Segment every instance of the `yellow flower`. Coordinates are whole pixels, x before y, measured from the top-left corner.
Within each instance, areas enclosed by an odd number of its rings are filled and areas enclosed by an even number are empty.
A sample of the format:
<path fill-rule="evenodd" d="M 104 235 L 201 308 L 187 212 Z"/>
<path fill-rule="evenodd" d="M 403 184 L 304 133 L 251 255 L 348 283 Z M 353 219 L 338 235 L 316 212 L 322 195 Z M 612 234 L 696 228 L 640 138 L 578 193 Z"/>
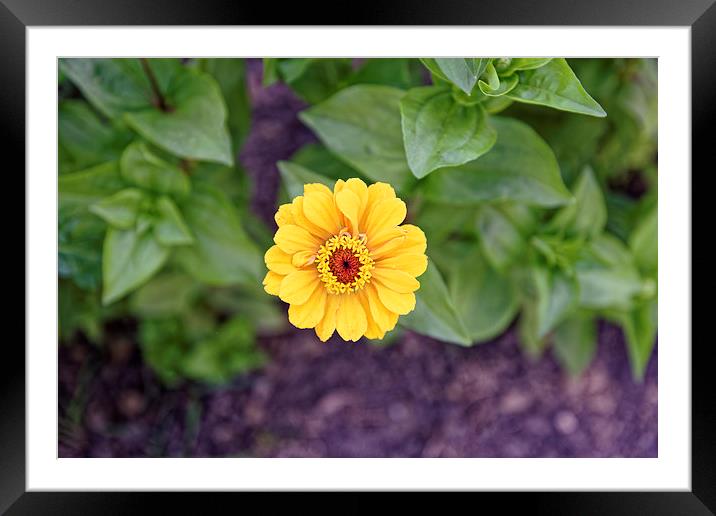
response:
<path fill-rule="evenodd" d="M 288 312 L 290 323 L 299 328 L 313 328 L 320 339 L 325 342 L 336 331 L 345 340 L 356 341 L 364 336 L 378 340 L 395 327 L 399 316 L 411 312 L 415 307 L 415 291 L 421 286 L 416 278 L 426 270 L 427 264 L 425 235 L 418 227 L 408 224 L 401 225 L 406 215 L 406 206 L 389 184 L 377 183 L 367 186 L 362 180 L 353 178 L 347 181 L 337 180 L 333 191 L 321 184 L 304 185 L 304 195 L 296 197 L 292 203 L 281 205 L 274 217 L 279 227 L 274 237 L 275 244 L 264 254 L 268 271 L 263 283 L 266 292 L 277 296 L 290 305 Z"/>

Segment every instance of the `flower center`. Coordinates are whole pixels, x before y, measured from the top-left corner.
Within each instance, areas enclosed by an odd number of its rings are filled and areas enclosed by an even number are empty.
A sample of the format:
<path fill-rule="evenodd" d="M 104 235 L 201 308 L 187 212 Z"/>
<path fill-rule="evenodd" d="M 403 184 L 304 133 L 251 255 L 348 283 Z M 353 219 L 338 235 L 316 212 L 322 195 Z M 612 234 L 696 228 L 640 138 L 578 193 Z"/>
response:
<path fill-rule="evenodd" d="M 363 238 L 353 237 L 349 234 L 341 234 L 332 237 L 320 248 L 316 260 L 319 276 L 329 293 L 336 294 L 356 291 L 364 287 L 370 280 L 373 263 Z"/>

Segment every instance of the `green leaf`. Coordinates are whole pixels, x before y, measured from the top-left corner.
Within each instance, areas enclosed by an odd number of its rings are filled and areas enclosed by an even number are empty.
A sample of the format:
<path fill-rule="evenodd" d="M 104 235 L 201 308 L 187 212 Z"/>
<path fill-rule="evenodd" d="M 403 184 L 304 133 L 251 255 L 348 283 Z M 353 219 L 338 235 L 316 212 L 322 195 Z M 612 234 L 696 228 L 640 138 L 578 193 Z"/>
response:
<path fill-rule="evenodd" d="M 102 121 L 86 102 L 80 100 L 72 99 L 60 101 L 58 109 L 58 143 L 60 154 L 60 174 L 75 171 L 118 159 L 122 151 L 131 139 L 131 134 L 128 130 L 114 127 Z"/>
<path fill-rule="evenodd" d="M 234 164 L 230 138 L 226 126 L 227 110 L 218 85 L 211 76 L 194 70 L 183 69 L 171 82 L 165 94 L 170 110 L 149 109 L 126 113 L 125 118 L 128 124 L 150 142 L 167 151 L 183 158 L 215 162 L 230 165 Z"/>
<path fill-rule="evenodd" d="M 579 313 L 571 316 L 561 323 L 555 331 L 553 348 L 556 358 L 569 373 L 573 375 L 581 374 L 591 362 L 596 352 L 597 344 L 597 331 L 595 319 L 589 314 Z"/>
<path fill-rule="evenodd" d="M 140 60 L 136 59 L 73 59 L 60 59 L 60 70 L 78 87 L 85 97 L 101 112 L 109 118 L 119 118 L 124 112 L 148 108 L 152 106 L 152 88 L 148 77 L 142 67 Z"/>
<path fill-rule="evenodd" d="M 123 230 L 109 228 L 105 238 L 103 250 L 103 286 L 102 301 L 105 305 L 114 302 L 141 285 L 150 278 L 163 266 L 169 255 L 168 249 L 160 245 L 155 239 L 152 233 L 147 231 L 141 233 L 134 229 Z"/>
<path fill-rule="evenodd" d="M 333 189 L 336 180 L 318 174 L 307 168 L 297 164 L 285 161 L 279 161 L 277 165 L 279 169 L 283 183 L 290 199 L 294 198 L 303 194 L 305 184 L 314 183 L 318 183 L 323 184 Z"/>
<path fill-rule="evenodd" d="M 414 311 L 399 319 L 401 326 L 442 341 L 468 346 L 473 342 L 468 332 L 454 305 L 447 288 L 440 273 L 430 261 L 427 270 L 419 279 L 421 285 L 416 294 L 416 307 Z"/>
<path fill-rule="evenodd" d="M 86 212 L 81 213 L 60 208 L 58 215 L 58 274 L 60 278 L 69 278 L 79 287 L 86 290 L 94 290 L 101 285 L 101 254 L 102 242 L 106 229 L 105 223 L 97 217 Z"/>
<path fill-rule="evenodd" d="M 278 65 L 278 58 L 263 58 L 263 67 L 262 86 L 266 87 L 270 86 L 279 80 Z"/>
<path fill-rule="evenodd" d="M 575 267 L 580 291 L 580 306 L 592 309 L 606 309 L 631 310 L 635 299 L 642 292 L 644 285 L 628 248 L 617 239 L 607 234 L 602 234 L 592 240 L 586 248 L 583 257 L 577 262 Z"/>
<path fill-rule="evenodd" d="M 529 270 L 523 292 L 526 298 L 526 302 L 532 311 L 530 318 L 531 325 L 530 330 L 536 339 L 543 339 L 572 311 L 576 309 L 579 294 L 577 284 L 574 278 L 569 277 L 559 269 L 549 269 L 539 266 L 532 266 Z"/>
<path fill-rule="evenodd" d="M 84 170 L 61 175 L 58 179 L 59 201 L 60 209 L 75 210 L 86 210 L 92 204 L 116 192 L 124 186 L 120 176 L 118 162 L 112 161 Z"/>
<path fill-rule="evenodd" d="M 168 272 L 157 275 L 133 294 L 130 299 L 130 305 L 132 312 L 142 317 L 153 318 L 172 316 L 179 314 L 188 309 L 198 290 L 198 284 L 190 277 L 184 274 L 173 272 Z"/>
<path fill-rule="evenodd" d="M 263 264 L 262 255 L 245 233 L 236 209 L 221 191 L 207 184 L 197 182 L 189 196 L 179 206 L 195 242 L 192 247 L 180 247 L 175 250 L 175 257 L 188 273 L 201 281 L 214 285 L 228 285 L 246 283 L 253 285 L 260 281 Z"/>
<path fill-rule="evenodd" d="M 654 205 L 640 220 L 630 236 L 629 241 L 629 246 L 631 249 L 638 267 L 643 273 L 652 277 L 656 277 L 658 268 L 658 212 L 657 205 Z"/>
<path fill-rule="evenodd" d="M 157 374 L 163 383 L 169 386 L 176 386 L 183 378 L 182 364 L 187 352 L 187 346 L 184 328 L 180 319 L 173 317 L 153 319 L 144 318 L 139 320 L 138 339 L 142 352 L 142 358 Z"/>
<path fill-rule="evenodd" d="M 423 68 L 415 59 L 405 58 L 377 58 L 373 59 L 366 59 L 365 63 L 357 70 L 353 74 L 348 81 L 348 85 L 359 84 L 377 84 L 404 89 L 408 89 L 423 84 L 422 76 Z"/>
<path fill-rule="evenodd" d="M 565 60 L 561 58 L 555 58 L 539 68 L 518 72 L 519 82 L 515 88 L 506 95 L 516 101 L 547 106 L 557 109 L 599 117 L 606 116 L 605 110 L 585 91 L 580 82 Z"/>
<path fill-rule="evenodd" d="M 333 154 L 323 145 L 316 143 L 304 146 L 291 157 L 291 162 L 297 164 L 314 171 L 320 175 L 334 179 L 356 177 L 362 176 L 359 172 L 338 158 Z"/>
<path fill-rule="evenodd" d="M 483 72 L 490 61 L 488 58 L 435 58 L 433 59 L 425 58 L 421 60 L 430 71 L 450 82 L 462 90 L 465 94 L 470 95 L 478 79 Z"/>
<path fill-rule="evenodd" d="M 493 269 L 489 265 L 475 246 L 471 245 L 464 256 L 460 257 L 456 267 L 450 272 L 448 284 L 451 298 L 473 342 L 487 341 L 503 332 L 509 325 L 516 315 L 519 305 L 518 298 L 510 280 Z"/>
<path fill-rule="evenodd" d="M 414 175 L 420 179 L 438 168 L 459 165 L 476 159 L 490 150 L 496 139 L 496 133 L 488 123 L 486 114 L 480 105 L 466 106 L 456 102 L 450 91 L 440 87 L 428 86 L 409 90 L 400 102 L 403 136 L 408 163 Z"/>
<path fill-rule="evenodd" d="M 199 64 L 202 70 L 210 74 L 217 82 L 227 105 L 228 113 L 228 127 L 232 142 L 233 153 L 237 154 L 249 132 L 251 117 L 251 108 L 246 81 L 246 68 L 245 59 L 231 58 L 205 58 L 200 60 Z"/>
<path fill-rule="evenodd" d="M 178 167 L 162 159 L 151 151 L 143 142 L 135 142 L 128 146 L 122 155 L 120 165 L 122 177 L 127 181 L 140 187 L 160 193 L 181 196 L 188 194 L 190 187 L 190 181 L 184 172 Z"/>
<path fill-rule="evenodd" d="M 620 315 L 617 319 L 621 324 L 626 338 L 626 342 L 632 370 L 633 376 L 639 380 L 643 379 L 647 364 L 652 353 L 656 337 L 658 313 L 656 300 L 642 304 L 631 312 Z"/>
<path fill-rule="evenodd" d="M 500 58 L 492 60 L 497 72 L 501 77 L 506 77 L 512 75 L 515 71 L 522 70 L 529 70 L 539 68 L 550 62 L 553 58 Z"/>
<path fill-rule="evenodd" d="M 168 196 L 162 196 L 156 201 L 157 217 L 154 226 L 154 233 L 159 243 L 166 246 L 174 246 L 189 245 L 194 243 L 194 239 L 175 203 Z"/>
<path fill-rule="evenodd" d="M 590 238 L 602 232 L 606 224 L 607 218 L 607 210 L 605 200 L 600 186 L 595 177 L 591 168 L 587 167 L 583 171 L 576 183 L 574 189 L 574 194 L 576 202 L 560 209 L 551 220 L 548 226 L 551 229 L 559 231 L 569 236 L 574 236 L 586 238 Z"/>
<path fill-rule="evenodd" d="M 352 73 L 351 60 L 343 58 L 303 58 L 295 59 L 283 59 L 279 61 L 278 66 L 284 81 L 302 98 L 311 104 L 319 103 L 329 97 L 341 88 Z"/>
<path fill-rule="evenodd" d="M 141 190 L 134 188 L 127 188 L 101 200 L 90 206 L 90 211 L 100 217 L 110 225 L 118 229 L 128 229 L 134 226 L 141 208 L 146 198 L 145 194 Z"/>
<path fill-rule="evenodd" d="M 427 198 L 457 205 L 472 205 L 488 201 L 514 200 L 537 206 L 551 207 L 566 204 L 572 199 L 561 178 L 558 164 L 554 155 L 548 145 L 528 126 L 518 120 L 500 117 L 492 117 L 491 122 L 498 134 L 497 141 L 490 152 L 478 159 L 460 166 L 435 171 L 424 180 L 423 191 Z"/>
<path fill-rule="evenodd" d="M 415 182 L 406 160 L 403 143 L 400 112 L 400 100 L 405 93 L 401 90 L 385 86 L 373 85 L 355 85 L 342 90 L 325 101 L 300 113 L 299 118 L 316 133 L 321 140 L 332 152 L 372 180 L 387 182 L 399 190 L 406 190 Z"/>
<path fill-rule="evenodd" d="M 183 361 L 183 372 L 191 378 L 217 384 L 227 382 L 237 374 L 254 369 L 263 364 L 266 359 L 265 355 L 255 347 L 255 338 L 252 324 L 247 318 L 239 316 L 222 325 L 214 335 L 197 343 Z"/>
<path fill-rule="evenodd" d="M 521 233 L 508 217 L 496 208 L 489 206 L 484 206 L 479 210 L 476 220 L 477 231 L 480 245 L 483 254 L 490 264 L 497 270 L 503 271 L 523 255 L 525 248 L 525 240 Z"/>
<path fill-rule="evenodd" d="M 499 79 L 497 85 L 491 85 L 484 81 L 480 80 L 478 83 L 478 87 L 483 94 L 492 97 L 498 97 L 506 94 L 513 90 L 517 85 L 519 81 L 517 76 L 512 76 Z"/>

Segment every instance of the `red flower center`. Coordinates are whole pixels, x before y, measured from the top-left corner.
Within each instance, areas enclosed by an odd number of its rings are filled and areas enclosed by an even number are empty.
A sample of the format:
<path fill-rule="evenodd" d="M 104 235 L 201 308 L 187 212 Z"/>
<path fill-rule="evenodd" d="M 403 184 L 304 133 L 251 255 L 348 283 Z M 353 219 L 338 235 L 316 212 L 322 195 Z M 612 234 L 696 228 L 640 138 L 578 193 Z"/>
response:
<path fill-rule="evenodd" d="M 358 275 L 360 271 L 361 264 L 357 256 L 352 251 L 341 248 L 334 251 L 329 260 L 329 267 L 331 271 L 336 277 L 339 282 L 347 284 L 352 283 Z"/>

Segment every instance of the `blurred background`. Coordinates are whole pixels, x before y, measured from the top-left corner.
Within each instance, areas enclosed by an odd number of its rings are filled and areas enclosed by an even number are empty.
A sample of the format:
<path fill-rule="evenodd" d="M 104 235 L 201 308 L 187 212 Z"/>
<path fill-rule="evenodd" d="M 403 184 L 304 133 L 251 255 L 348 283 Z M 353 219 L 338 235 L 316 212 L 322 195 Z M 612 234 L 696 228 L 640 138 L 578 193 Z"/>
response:
<path fill-rule="evenodd" d="M 290 159 L 308 164 L 324 152 L 317 137 L 296 115 L 315 101 L 316 89 L 302 87 L 303 76 L 287 65 L 277 83 L 265 79 L 262 59 L 184 61 L 181 66 L 194 67 L 214 76 L 228 103 L 231 151 L 239 156 L 236 165 L 213 165 L 182 158 L 175 167 L 212 180 L 236 214 L 186 215 L 190 223 L 242 235 L 224 246 L 209 246 L 205 255 L 184 253 L 166 267 L 116 302 L 102 304 L 102 251 L 106 228 L 85 206 L 96 201 L 103 187 L 73 183 L 73 176 L 118 160 L 133 137 L 97 105 L 96 89 L 76 86 L 83 71 L 68 65 L 59 69 L 60 206 L 59 221 L 59 457 L 657 457 L 657 348 L 647 355 L 642 379 L 634 373 L 622 327 L 605 319 L 598 322 L 596 346 L 586 367 L 572 372 L 551 348 L 537 357 L 523 351 L 516 321 L 507 319 L 504 331 L 473 347 L 460 347 L 400 327 L 381 342 L 346 343 L 336 337 L 322 344 L 311 330 L 297 330 L 288 324 L 285 304 L 263 293 L 260 283 L 233 281 L 236 271 L 212 260 L 223 253 L 227 260 L 260 257 L 271 244 L 276 206 L 290 198 L 276 162 Z M 566 184 L 573 184 L 586 163 L 590 165 L 604 190 L 610 233 L 626 240 L 639 218 L 656 204 L 656 61 L 640 59 L 568 60 L 587 91 L 609 112 L 607 119 L 590 118 L 522 104 L 511 105 L 504 113 L 528 122 L 554 149 Z M 430 77 L 415 59 L 406 61 L 399 88 L 427 83 Z M 350 74 L 364 74 L 369 60 L 347 60 Z M 425 224 L 430 254 L 431 230 L 428 217 Z M 160 87 L 163 71 L 155 71 Z"/>

